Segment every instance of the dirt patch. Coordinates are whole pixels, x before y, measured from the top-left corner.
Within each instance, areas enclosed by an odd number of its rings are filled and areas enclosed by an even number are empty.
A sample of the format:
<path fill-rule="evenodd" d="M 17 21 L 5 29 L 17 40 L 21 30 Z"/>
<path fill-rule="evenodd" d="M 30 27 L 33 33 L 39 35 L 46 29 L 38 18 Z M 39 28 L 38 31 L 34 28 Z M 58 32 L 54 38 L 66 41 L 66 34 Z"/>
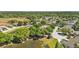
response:
<path fill-rule="evenodd" d="M 0 26 L 3 26 L 8 24 L 8 21 L 6 20 L 0 20 Z"/>
<path fill-rule="evenodd" d="M 9 24 L 8 21 L 12 19 L 15 19 L 13 18 L 0 18 L 0 26 L 4 26 Z"/>

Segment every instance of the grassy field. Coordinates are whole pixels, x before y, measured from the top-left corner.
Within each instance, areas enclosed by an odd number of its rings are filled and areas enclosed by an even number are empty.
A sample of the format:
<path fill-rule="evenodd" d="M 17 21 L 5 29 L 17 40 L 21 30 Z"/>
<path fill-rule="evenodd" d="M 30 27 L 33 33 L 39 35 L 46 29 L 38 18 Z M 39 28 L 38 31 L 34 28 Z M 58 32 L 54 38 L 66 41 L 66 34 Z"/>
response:
<path fill-rule="evenodd" d="M 6 25 L 10 24 L 7 22 L 10 20 L 15 20 L 20 21 L 27 20 L 29 19 L 21 18 L 0 18 L 0 26 Z"/>

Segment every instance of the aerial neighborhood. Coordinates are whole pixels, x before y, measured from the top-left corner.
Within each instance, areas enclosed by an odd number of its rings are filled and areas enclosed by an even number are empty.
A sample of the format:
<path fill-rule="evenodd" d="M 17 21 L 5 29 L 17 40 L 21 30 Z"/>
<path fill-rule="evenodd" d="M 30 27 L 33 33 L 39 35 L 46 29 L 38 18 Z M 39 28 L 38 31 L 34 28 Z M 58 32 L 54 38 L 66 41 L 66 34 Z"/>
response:
<path fill-rule="evenodd" d="M 3 48 L 78 48 L 79 46 L 79 13 L 75 12 L 0 12 L 0 47 Z"/>

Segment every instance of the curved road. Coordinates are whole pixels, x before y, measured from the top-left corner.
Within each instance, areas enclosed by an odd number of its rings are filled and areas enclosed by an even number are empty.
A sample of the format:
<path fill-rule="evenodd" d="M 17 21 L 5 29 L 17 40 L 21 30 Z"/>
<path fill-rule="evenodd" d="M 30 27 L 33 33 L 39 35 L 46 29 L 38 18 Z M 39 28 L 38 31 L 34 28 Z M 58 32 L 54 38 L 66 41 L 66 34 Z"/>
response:
<path fill-rule="evenodd" d="M 62 39 L 68 40 L 67 37 L 68 36 L 62 36 L 58 34 L 57 29 L 58 31 L 58 27 L 57 25 L 53 31 L 53 33 L 51 33 L 52 37 L 58 39 L 59 43 Z"/>
<path fill-rule="evenodd" d="M 1 32 L 3 32 L 4 33 L 12 31 L 18 28 L 24 27 L 26 26 L 21 26 L 17 27 L 9 28 L 5 26 L 4 28 L 8 29 Z"/>
<path fill-rule="evenodd" d="M 62 39 L 68 40 L 67 37 L 68 36 L 62 36 L 58 34 L 57 29 L 58 31 L 58 27 L 57 25 L 53 31 L 53 33 L 51 33 L 52 37 L 58 39 L 59 43 Z M 13 27 L 13 28 L 4 27 L 8 30 L 2 31 L 4 33 L 12 31 L 18 28 L 24 27 L 26 26 L 21 26 L 17 27 Z"/>

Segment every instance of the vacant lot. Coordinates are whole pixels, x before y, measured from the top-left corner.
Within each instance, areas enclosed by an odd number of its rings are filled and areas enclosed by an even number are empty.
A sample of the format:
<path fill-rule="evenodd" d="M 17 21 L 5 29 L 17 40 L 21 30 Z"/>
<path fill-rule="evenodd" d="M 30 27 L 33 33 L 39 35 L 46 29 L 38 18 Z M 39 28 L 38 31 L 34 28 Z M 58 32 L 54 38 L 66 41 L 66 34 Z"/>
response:
<path fill-rule="evenodd" d="M 8 24 L 8 20 L 0 19 L 0 26 L 7 25 Z"/>
<path fill-rule="evenodd" d="M 9 24 L 8 21 L 11 20 L 25 20 L 25 18 L 0 18 L 0 26 L 8 25 Z"/>

